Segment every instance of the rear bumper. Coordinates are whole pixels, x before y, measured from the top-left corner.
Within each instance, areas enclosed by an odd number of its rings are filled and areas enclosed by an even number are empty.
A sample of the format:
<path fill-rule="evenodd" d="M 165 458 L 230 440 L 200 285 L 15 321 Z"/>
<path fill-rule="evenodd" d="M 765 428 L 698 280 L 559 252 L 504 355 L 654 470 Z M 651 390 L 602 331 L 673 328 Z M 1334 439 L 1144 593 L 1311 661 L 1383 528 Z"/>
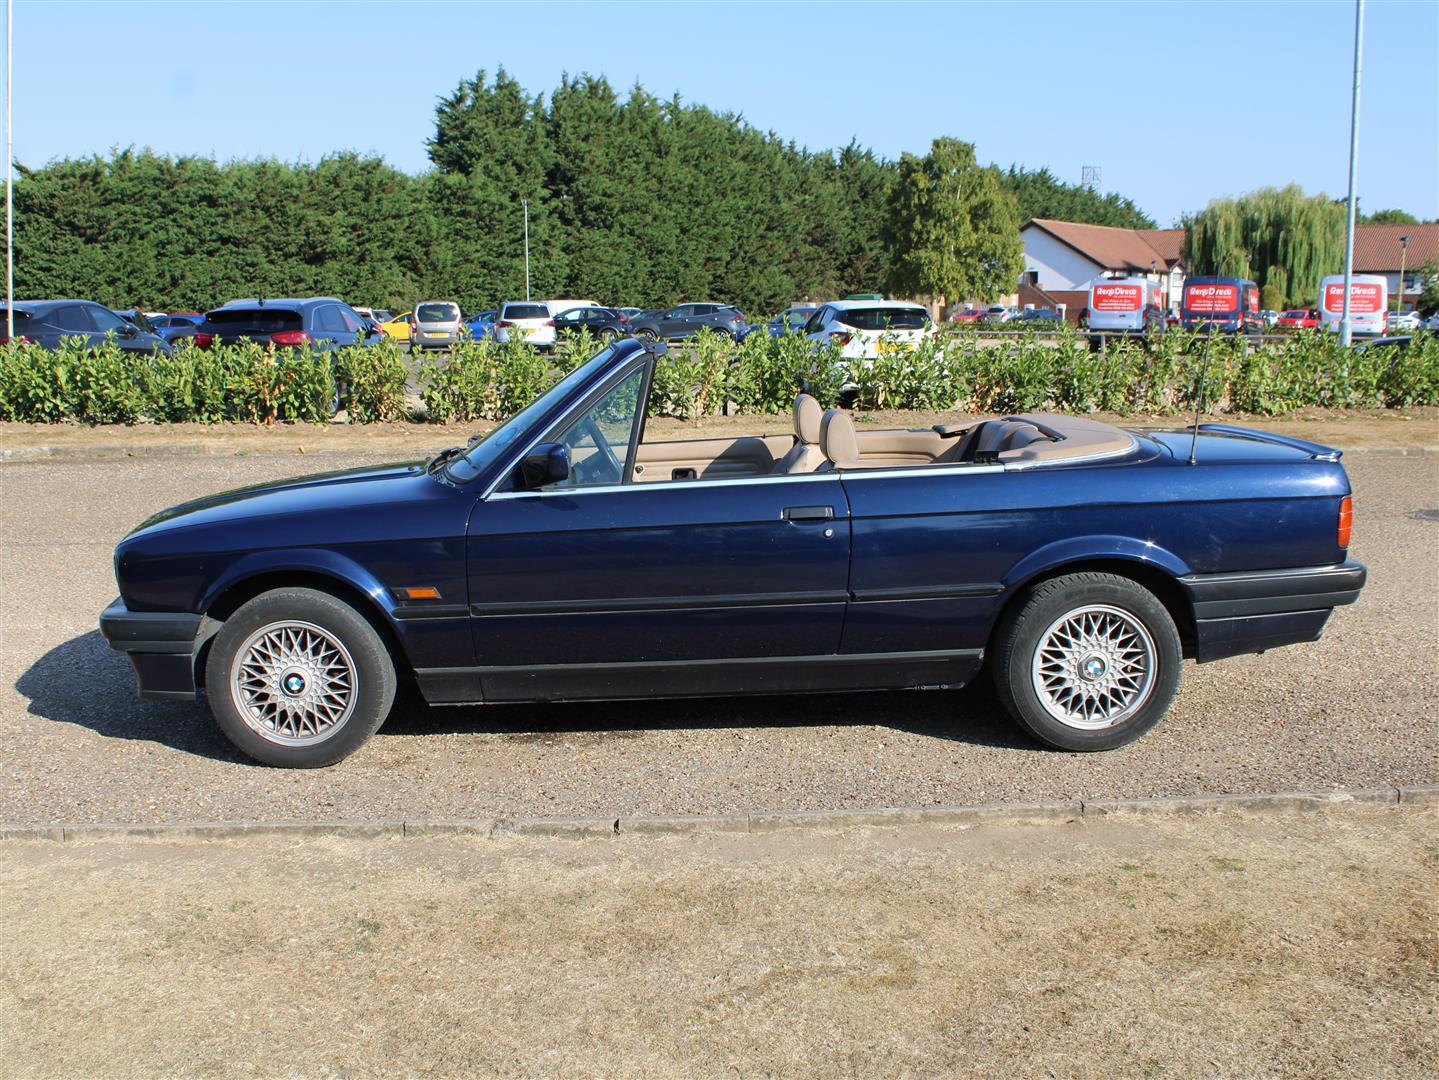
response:
<path fill-rule="evenodd" d="M 1331 566 L 1214 574 L 1191 574 L 1178 579 L 1191 600 L 1196 626 L 1195 658 L 1200 662 L 1318 639 L 1334 607 L 1355 603 L 1366 580 L 1367 570 L 1363 565 L 1351 560 Z"/>
<path fill-rule="evenodd" d="M 117 598 L 100 615 L 100 632 L 112 648 L 127 654 L 136 673 L 138 694 L 147 698 L 188 700 L 196 694 L 195 662 L 200 650 L 219 627 L 219 623 L 203 615 L 163 612 L 130 612 L 121 598 Z"/>

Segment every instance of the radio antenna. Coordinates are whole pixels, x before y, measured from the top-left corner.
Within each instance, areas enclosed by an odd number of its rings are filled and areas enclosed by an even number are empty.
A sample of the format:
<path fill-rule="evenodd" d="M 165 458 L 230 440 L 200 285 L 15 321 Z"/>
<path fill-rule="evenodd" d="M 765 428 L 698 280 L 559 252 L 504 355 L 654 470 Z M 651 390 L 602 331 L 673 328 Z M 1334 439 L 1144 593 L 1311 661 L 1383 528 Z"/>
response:
<path fill-rule="evenodd" d="M 1212 324 L 1209 328 L 1203 357 L 1196 396 L 1196 407 L 1194 423 L 1192 429 L 1191 449 L 1188 463 L 1192 465 L 1196 464 L 1197 442 L 1200 419 L 1203 410 L 1207 375 L 1214 332 Z"/>

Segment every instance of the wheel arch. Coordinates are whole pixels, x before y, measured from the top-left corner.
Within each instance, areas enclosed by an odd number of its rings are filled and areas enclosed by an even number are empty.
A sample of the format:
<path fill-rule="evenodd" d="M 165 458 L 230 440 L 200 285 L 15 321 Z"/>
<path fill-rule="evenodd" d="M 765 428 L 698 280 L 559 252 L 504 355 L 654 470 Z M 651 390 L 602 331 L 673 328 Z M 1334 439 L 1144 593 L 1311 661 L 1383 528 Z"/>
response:
<path fill-rule="evenodd" d="M 388 595 L 377 585 L 367 590 L 333 569 L 302 565 L 259 567 L 232 575 L 212 588 L 203 606 L 204 614 L 221 624 L 242 605 L 264 593 L 283 588 L 308 588 L 325 593 L 347 604 L 370 623 L 387 649 L 398 673 L 407 674 L 413 672 L 413 665 L 385 602 L 377 599 L 376 592 L 388 602 Z M 202 679 L 213 634 L 197 653 L 195 660 L 197 681 Z"/>
<path fill-rule="evenodd" d="M 1073 573 L 1088 572 L 1108 573 L 1131 580 L 1147 589 L 1162 603 L 1175 623 L 1186 658 L 1192 656 L 1196 635 L 1195 616 L 1190 598 L 1177 578 L 1190 571 L 1188 566 L 1171 553 L 1149 545 L 1139 545 L 1144 553 L 1143 558 L 1130 547 L 1137 542 L 1130 541 L 1123 545 L 1112 545 L 1105 549 L 1076 550 L 1062 553 L 1056 552 L 1052 558 L 1031 558 L 1021 561 L 1005 580 L 989 642 L 990 647 L 1005 615 L 1024 600 L 1034 587 L 1046 581 Z"/>

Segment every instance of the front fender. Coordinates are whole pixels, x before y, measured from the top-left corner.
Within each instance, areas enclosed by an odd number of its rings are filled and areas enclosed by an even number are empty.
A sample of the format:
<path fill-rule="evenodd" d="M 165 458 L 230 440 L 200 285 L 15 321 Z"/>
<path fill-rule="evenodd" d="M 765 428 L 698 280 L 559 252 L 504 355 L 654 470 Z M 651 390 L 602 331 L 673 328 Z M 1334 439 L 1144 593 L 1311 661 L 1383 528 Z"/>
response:
<path fill-rule="evenodd" d="M 323 548 L 287 548 L 248 553 L 231 564 L 209 584 L 200 601 L 199 612 L 209 611 L 225 592 L 249 579 L 276 572 L 305 573 L 319 574 L 356 589 L 367 596 L 393 626 L 396 602 L 389 592 L 370 571 L 345 555 Z"/>
<path fill-rule="evenodd" d="M 1191 568 L 1174 553 L 1151 542 L 1123 536 L 1098 535 L 1062 539 L 1041 547 L 1015 563 L 1005 575 L 1003 582 L 1007 593 L 1038 576 L 1066 565 L 1096 560 L 1111 560 L 1126 561 L 1157 568 L 1176 578 L 1191 572 Z"/>

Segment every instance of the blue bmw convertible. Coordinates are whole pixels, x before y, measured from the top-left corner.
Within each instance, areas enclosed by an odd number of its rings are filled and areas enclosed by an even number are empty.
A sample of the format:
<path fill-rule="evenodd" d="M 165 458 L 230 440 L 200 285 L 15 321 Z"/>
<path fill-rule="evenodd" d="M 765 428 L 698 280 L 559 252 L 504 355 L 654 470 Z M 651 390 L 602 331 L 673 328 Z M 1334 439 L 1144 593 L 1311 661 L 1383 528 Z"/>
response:
<path fill-rule="evenodd" d="M 1349 558 L 1350 486 L 1336 449 L 1221 424 L 1180 431 L 1130 430 L 1058 415 L 975 417 L 926 429 L 857 431 L 848 414 L 798 395 L 792 434 L 648 441 L 644 406 L 662 347 L 625 339 L 603 350 L 507 422 L 429 460 L 313 476 L 220 494 L 156 513 L 116 547 L 118 598 L 100 617 L 103 636 L 131 659 L 143 697 L 190 700 L 203 688 L 220 728 L 246 754 L 271 766 L 324 767 L 355 751 L 386 720 L 400 679 L 412 679 L 432 705 L 964 686 L 987 668 L 1008 711 L 1038 741 L 1073 752 L 1109 749 L 1132 741 L 1161 720 L 1179 686 L 1182 660 L 1210 661 L 1318 639 L 1333 608 L 1356 600 L 1367 572 Z"/>

